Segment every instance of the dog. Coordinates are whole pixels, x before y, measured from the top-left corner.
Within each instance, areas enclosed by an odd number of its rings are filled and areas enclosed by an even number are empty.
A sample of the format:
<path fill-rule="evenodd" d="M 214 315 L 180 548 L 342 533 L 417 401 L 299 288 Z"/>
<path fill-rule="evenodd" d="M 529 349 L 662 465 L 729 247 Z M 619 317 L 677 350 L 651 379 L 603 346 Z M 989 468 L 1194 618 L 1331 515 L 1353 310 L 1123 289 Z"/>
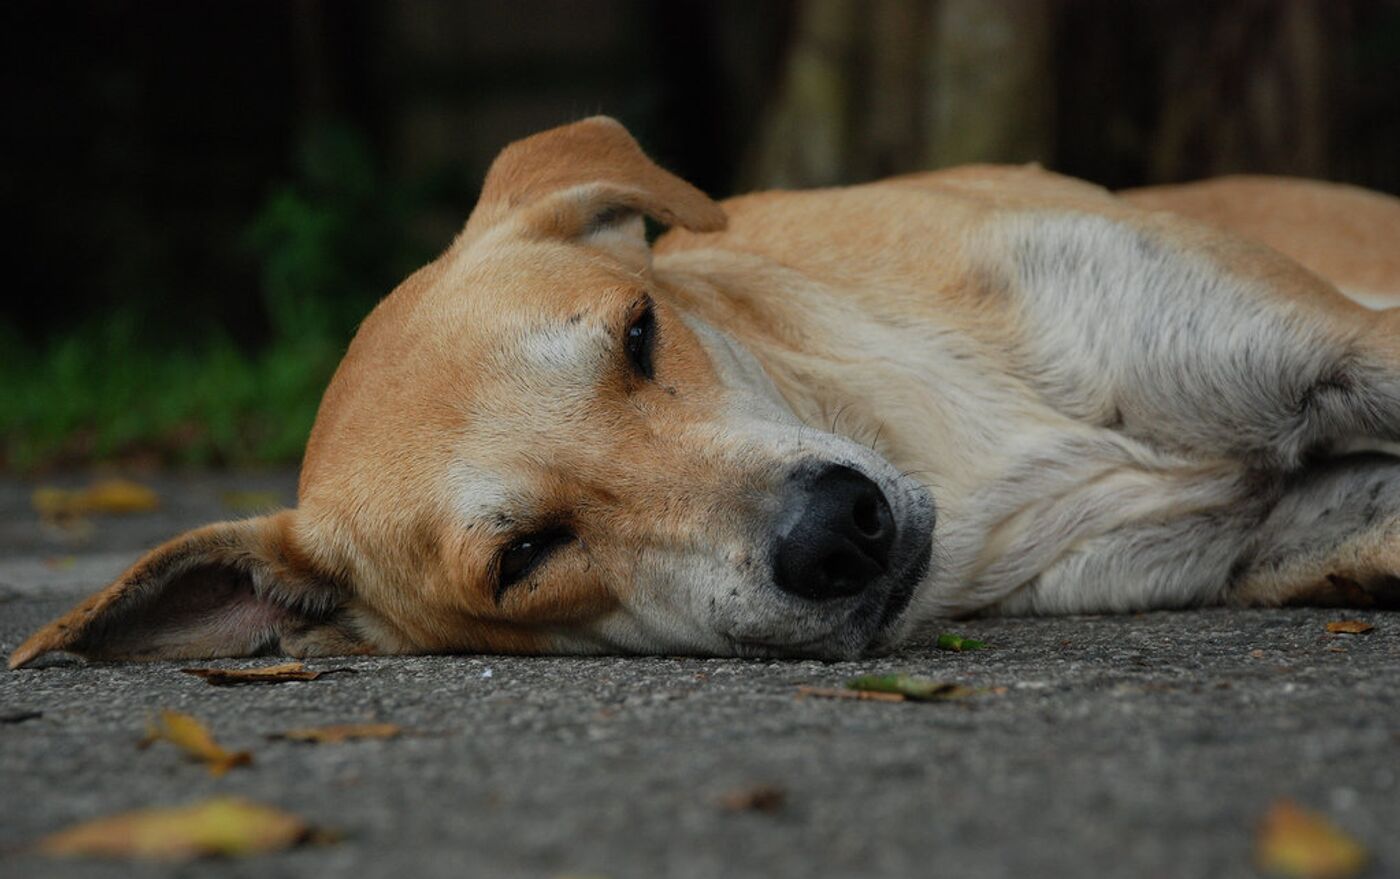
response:
<path fill-rule="evenodd" d="M 898 646 L 922 620 L 973 615 L 1099 613 L 1210 605 L 1273 606 L 1302 603 L 1379 607 L 1400 602 L 1400 201 L 1321 183 L 1247 178 L 1118 194 L 1033 167 L 971 166 L 840 189 L 752 194 L 719 203 L 652 162 L 618 122 L 598 116 L 514 142 L 496 158 L 465 229 L 440 257 L 408 278 L 364 320 L 326 392 L 303 460 L 297 508 L 192 530 L 149 552 L 107 588 L 35 634 L 10 656 L 12 669 L 59 650 L 101 660 L 413 653 L 643 653 L 850 658 Z M 645 217 L 672 228 L 650 247 Z"/>

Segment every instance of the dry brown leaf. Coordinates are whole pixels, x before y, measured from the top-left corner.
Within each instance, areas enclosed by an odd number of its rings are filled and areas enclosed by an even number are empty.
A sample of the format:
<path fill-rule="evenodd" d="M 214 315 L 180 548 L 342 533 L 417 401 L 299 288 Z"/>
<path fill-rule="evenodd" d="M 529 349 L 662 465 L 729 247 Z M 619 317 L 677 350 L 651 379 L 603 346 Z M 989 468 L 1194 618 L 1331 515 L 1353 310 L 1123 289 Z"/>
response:
<path fill-rule="evenodd" d="M 900 693 L 893 693 L 807 686 L 799 686 L 797 693 L 799 698 L 817 698 L 896 702 L 908 701 L 907 697 Z"/>
<path fill-rule="evenodd" d="M 781 810 L 786 800 L 786 793 L 782 788 L 772 785 L 756 785 L 751 787 L 735 790 L 725 794 L 719 802 L 726 810 L 738 812 L 747 811 L 755 811 L 772 814 Z"/>
<path fill-rule="evenodd" d="M 1326 628 L 1327 632 L 1334 634 L 1366 634 L 1374 629 L 1374 625 L 1358 620 L 1342 620 L 1327 623 Z"/>
<path fill-rule="evenodd" d="M 271 666 L 249 669 L 197 668 L 183 668 L 182 672 L 202 678 L 211 685 L 226 686 L 253 684 L 271 684 L 298 681 L 314 681 L 323 676 L 340 673 L 355 673 L 354 669 L 342 668 L 314 671 L 306 669 L 302 662 L 290 662 Z"/>
<path fill-rule="evenodd" d="M 137 810 L 83 823 L 45 837 L 34 847 L 38 853 L 53 856 L 185 861 L 208 856 L 239 857 L 284 849 L 302 842 L 330 838 L 318 833 L 299 816 L 237 798 L 217 798 L 186 806 Z"/>
<path fill-rule="evenodd" d="M 36 488 L 31 497 L 32 506 L 39 515 L 48 519 L 59 519 L 77 517 L 93 513 L 121 514 L 154 510 L 160 505 L 158 495 L 150 488 L 128 480 L 108 479 L 95 482 L 82 489 L 64 489 L 53 487 Z"/>
<path fill-rule="evenodd" d="M 151 719 L 146 737 L 140 742 L 140 747 L 146 747 L 158 740 L 165 740 L 184 750 L 189 755 L 206 763 L 212 776 L 219 777 L 235 766 L 245 766 L 252 763 L 252 755 L 247 751 L 231 752 L 218 745 L 209 731 L 200 721 L 190 715 L 170 710 L 162 710 L 158 716 Z"/>
<path fill-rule="evenodd" d="M 357 739 L 387 739 L 397 737 L 403 733 L 403 729 L 398 725 L 389 723 L 363 723 L 361 724 L 342 724 L 317 727 L 299 728 L 269 735 L 268 738 L 310 743 L 337 743 Z"/>
<path fill-rule="evenodd" d="M 1273 805 L 1263 819 L 1256 841 L 1256 861 L 1261 870 L 1301 879 L 1347 879 L 1361 873 L 1370 857 L 1364 847 L 1321 815 L 1301 808 L 1290 800 L 1280 800 Z"/>

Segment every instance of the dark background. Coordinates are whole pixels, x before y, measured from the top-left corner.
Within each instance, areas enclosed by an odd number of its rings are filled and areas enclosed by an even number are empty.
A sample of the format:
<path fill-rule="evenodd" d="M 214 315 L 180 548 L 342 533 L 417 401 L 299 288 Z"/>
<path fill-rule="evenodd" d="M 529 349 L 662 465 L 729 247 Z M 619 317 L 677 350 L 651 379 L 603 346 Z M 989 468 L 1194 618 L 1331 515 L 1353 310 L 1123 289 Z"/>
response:
<path fill-rule="evenodd" d="M 490 0 L 19 3 L 0 6 L 3 194 L 13 220 L 0 346 L 0 466 L 28 469 L 58 462 L 141 456 L 206 464 L 294 460 L 323 384 L 356 322 L 399 278 L 442 248 L 466 218 L 490 158 L 512 138 L 601 111 L 621 118 L 656 159 L 718 197 L 757 187 L 835 184 L 970 161 L 1033 161 L 1116 188 L 1239 172 L 1303 174 L 1400 193 L 1400 3 L 1353 0 L 1219 0 L 1210 3 L 1127 0 Z"/>

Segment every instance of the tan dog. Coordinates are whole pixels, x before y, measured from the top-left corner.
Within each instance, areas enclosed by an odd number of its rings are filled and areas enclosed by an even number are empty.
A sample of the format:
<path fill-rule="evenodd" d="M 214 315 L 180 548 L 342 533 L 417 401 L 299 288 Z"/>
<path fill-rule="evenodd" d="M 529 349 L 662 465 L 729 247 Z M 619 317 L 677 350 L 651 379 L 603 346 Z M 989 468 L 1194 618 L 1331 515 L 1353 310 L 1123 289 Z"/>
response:
<path fill-rule="evenodd" d="M 1369 310 L 1338 294 L 1334 284 L 1375 307 L 1400 303 L 1400 206 L 1390 198 L 1320 184 L 1243 179 L 1119 196 L 1033 168 L 970 167 L 836 190 L 750 195 L 719 204 L 651 163 L 617 122 L 597 117 L 510 145 L 492 166 L 476 211 L 447 253 L 403 282 L 366 320 L 326 393 L 305 457 L 297 509 L 192 531 L 150 552 L 110 586 L 34 636 L 10 657 L 13 668 L 60 649 L 102 659 L 464 651 L 854 655 L 896 644 L 918 621 L 942 615 L 1116 611 L 1208 604 L 1265 605 L 1312 601 L 1373 605 L 1400 602 L 1400 458 L 1358 451 L 1400 441 L 1400 311 Z M 1323 277 L 1265 247 L 1161 209 L 1220 223 L 1278 247 Z M 678 228 L 649 249 L 642 215 Z"/>

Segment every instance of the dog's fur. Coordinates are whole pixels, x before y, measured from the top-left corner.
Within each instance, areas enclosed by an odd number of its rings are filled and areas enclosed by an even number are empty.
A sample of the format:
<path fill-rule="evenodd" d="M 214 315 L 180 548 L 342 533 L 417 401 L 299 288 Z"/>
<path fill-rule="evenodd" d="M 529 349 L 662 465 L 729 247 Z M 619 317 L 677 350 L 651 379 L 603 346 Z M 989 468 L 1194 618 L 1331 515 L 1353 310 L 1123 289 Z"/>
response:
<path fill-rule="evenodd" d="M 618 123 L 595 117 L 509 146 L 492 166 L 476 211 L 447 253 L 409 278 L 367 318 L 327 391 L 305 456 L 297 509 L 186 533 L 146 555 L 114 583 L 35 635 L 10 657 L 13 668 L 60 649 L 102 659 L 464 651 L 854 655 L 897 643 L 917 621 L 943 615 L 1096 612 L 1222 604 L 1318 602 L 1373 606 L 1400 602 L 1400 459 L 1385 453 L 1400 439 L 1400 308 L 1400 225 L 1400 202 L 1329 184 L 1245 178 L 1116 195 L 1033 167 L 967 167 L 837 190 L 762 193 L 718 203 L 650 162 Z M 856 594 L 816 599 L 775 588 L 773 537 L 794 475 L 839 463 L 879 485 L 898 533 L 879 574 Z M 512 585 L 501 580 L 502 553 L 526 535 L 545 532 L 553 549 Z M 655 321 L 654 376 L 640 373 L 623 340 L 651 302 Z M 676 228 L 649 249 L 642 215 Z"/>

